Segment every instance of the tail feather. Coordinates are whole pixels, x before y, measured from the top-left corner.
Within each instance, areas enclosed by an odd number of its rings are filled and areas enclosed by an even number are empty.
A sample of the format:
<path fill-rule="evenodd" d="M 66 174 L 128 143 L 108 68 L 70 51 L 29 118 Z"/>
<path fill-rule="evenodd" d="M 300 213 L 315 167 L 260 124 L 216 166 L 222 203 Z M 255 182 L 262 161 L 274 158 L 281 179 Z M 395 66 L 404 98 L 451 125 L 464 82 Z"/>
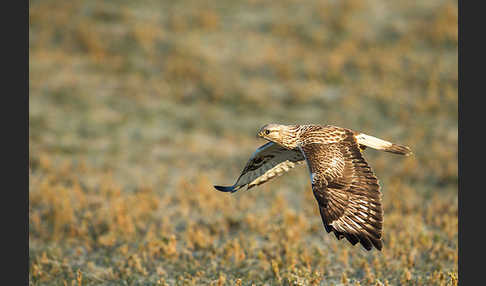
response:
<path fill-rule="evenodd" d="M 356 135 L 356 137 L 358 144 L 373 148 L 378 150 L 382 150 L 388 152 L 396 154 L 404 155 L 408 156 L 412 154 L 411 149 L 406 146 L 393 143 L 362 133 Z"/>

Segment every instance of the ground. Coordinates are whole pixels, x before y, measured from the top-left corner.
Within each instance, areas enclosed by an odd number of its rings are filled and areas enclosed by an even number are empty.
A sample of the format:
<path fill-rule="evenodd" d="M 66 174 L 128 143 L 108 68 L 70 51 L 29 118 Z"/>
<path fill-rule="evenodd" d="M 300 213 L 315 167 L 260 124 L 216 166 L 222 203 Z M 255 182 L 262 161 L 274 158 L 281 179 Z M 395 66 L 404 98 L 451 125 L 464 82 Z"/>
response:
<path fill-rule="evenodd" d="M 458 150 L 458 78 L 457 1 L 389 2 L 375 0 L 309 1 L 187 1 L 31 1 L 29 5 L 29 274 L 30 285 L 457 285 L 458 276 Z M 382 185 L 384 212 L 384 250 L 369 252 L 325 232 L 311 189 L 307 167 L 300 167 L 264 185 L 232 195 L 214 190 L 213 185 L 233 184 L 252 152 L 265 142 L 254 135 L 266 123 L 311 123 L 341 126 L 411 147 L 415 155 L 407 157 L 367 149 L 364 153 Z"/>

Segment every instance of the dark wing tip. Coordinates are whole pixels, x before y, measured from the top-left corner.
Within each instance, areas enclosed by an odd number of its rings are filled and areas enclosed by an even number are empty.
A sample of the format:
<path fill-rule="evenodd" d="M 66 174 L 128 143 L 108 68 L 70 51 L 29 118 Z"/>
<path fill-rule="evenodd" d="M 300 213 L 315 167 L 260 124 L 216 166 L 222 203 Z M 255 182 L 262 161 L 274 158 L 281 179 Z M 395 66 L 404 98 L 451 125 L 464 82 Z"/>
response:
<path fill-rule="evenodd" d="M 372 239 L 372 242 L 376 249 L 380 251 L 382 250 L 382 242 L 383 241 L 374 239 L 373 241 Z"/>
<path fill-rule="evenodd" d="M 380 239 L 376 239 L 372 237 L 365 235 L 358 235 L 358 239 L 360 243 L 367 251 L 371 251 L 373 248 L 374 247 L 379 251 L 383 250 L 382 249 L 382 243 Z M 350 242 L 354 245 L 357 243 L 355 242 L 350 240 Z"/>
<path fill-rule="evenodd" d="M 381 239 L 377 239 L 370 236 L 364 235 L 363 234 L 360 238 L 360 244 L 368 251 L 372 250 L 373 246 L 379 251 L 381 251 L 383 246 L 382 243 Z"/>
<path fill-rule="evenodd" d="M 224 192 L 232 192 L 236 191 L 234 187 L 235 186 L 220 186 L 214 185 L 214 188 L 219 191 Z"/>

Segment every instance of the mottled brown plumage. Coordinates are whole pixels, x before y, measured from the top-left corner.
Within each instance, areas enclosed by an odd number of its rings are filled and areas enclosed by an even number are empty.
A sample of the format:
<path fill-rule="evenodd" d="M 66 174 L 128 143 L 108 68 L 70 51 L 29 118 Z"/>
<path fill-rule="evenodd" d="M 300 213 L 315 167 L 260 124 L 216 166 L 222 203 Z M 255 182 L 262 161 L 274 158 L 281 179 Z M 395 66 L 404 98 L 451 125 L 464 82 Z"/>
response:
<path fill-rule="evenodd" d="M 362 155 L 362 151 L 367 147 L 373 148 L 397 154 L 408 155 L 412 153 L 408 147 L 388 142 L 368 135 L 343 128 L 327 125 L 290 125 L 268 124 L 259 129 L 258 136 L 271 141 L 257 149 L 248 162 L 237 181 L 232 187 L 215 186 L 216 189 L 225 192 L 234 192 L 246 185 L 248 189 L 265 182 L 284 173 L 297 164 L 306 161 L 311 175 L 312 190 L 317 201 L 323 224 L 328 233 L 332 231 L 338 239 L 346 238 L 353 245 L 360 243 L 366 250 L 370 250 L 374 247 L 382 250 L 382 236 L 383 214 L 380 189 L 377 178 Z"/>

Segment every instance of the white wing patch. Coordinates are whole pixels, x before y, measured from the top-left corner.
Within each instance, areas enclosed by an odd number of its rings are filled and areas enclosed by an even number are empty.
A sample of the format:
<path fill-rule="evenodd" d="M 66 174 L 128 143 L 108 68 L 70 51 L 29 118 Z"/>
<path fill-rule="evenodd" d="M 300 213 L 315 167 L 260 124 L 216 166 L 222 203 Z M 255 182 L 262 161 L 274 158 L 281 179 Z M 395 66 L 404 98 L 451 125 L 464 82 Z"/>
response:
<path fill-rule="evenodd" d="M 295 167 L 296 163 L 293 162 L 289 160 L 286 160 L 265 172 L 264 174 L 258 177 L 254 180 L 248 184 L 248 189 L 252 187 L 263 183 L 271 179 L 271 178 L 280 176 L 291 169 Z M 261 168 L 262 172 L 265 168 L 263 167 Z M 297 164 L 298 164 L 302 162 L 297 162 Z"/>
<path fill-rule="evenodd" d="M 269 142 L 258 148 L 254 153 L 253 153 L 237 181 L 233 186 L 215 186 L 216 189 L 225 192 L 234 192 L 245 186 L 249 189 L 255 186 L 263 183 L 273 178 L 281 175 L 293 168 L 297 165 L 303 163 L 304 158 L 300 150 L 289 150 L 273 142 Z"/>

